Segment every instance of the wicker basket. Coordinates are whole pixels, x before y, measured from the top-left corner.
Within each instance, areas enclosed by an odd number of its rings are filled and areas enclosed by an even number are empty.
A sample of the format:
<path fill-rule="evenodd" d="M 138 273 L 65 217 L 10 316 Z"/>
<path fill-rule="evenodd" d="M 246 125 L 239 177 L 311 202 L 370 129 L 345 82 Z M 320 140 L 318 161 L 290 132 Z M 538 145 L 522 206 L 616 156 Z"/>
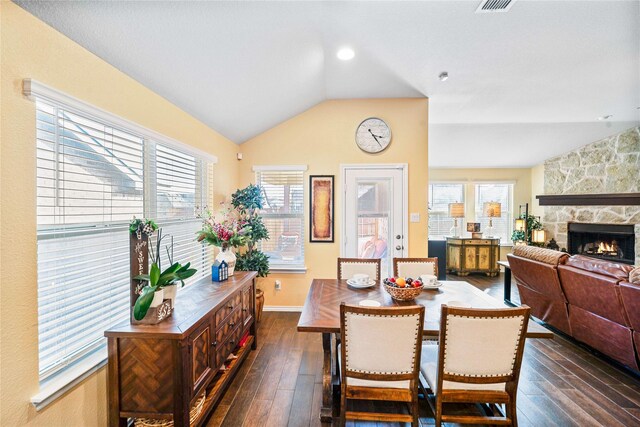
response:
<path fill-rule="evenodd" d="M 168 420 L 145 418 L 136 418 L 134 424 L 135 427 L 173 427 L 174 423 L 172 419 Z M 206 398 L 206 392 L 203 392 L 196 400 L 191 407 L 190 412 L 190 424 L 192 425 L 197 418 L 202 412 Z"/>
<path fill-rule="evenodd" d="M 393 299 L 401 301 L 409 301 L 414 299 L 423 291 L 423 286 L 416 288 L 410 286 L 402 288 L 388 285 L 384 283 L 384 288 L 390 295 Z"/>

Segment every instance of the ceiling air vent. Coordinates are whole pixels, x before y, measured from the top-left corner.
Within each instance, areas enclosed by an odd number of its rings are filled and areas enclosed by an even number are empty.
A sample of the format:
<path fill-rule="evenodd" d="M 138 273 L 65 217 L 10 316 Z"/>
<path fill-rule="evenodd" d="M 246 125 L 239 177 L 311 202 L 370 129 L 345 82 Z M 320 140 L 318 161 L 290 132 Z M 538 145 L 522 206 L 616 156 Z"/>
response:
<path fill-rule="evenodd" d="M 503 12 L 507 12 L 511 7 L 516 0 L 482 0 L 481 4 L 480 4 L 476 10 L 476 13 L 484 13 Z"/>

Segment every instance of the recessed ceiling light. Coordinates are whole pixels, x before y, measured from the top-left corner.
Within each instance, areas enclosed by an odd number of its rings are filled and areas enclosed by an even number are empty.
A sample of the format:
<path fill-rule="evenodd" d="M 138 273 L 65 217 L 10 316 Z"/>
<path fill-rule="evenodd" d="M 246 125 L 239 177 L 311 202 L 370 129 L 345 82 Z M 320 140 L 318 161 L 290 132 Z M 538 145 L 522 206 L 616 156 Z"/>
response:
<path fill-rule="evenodd" d="M 606 116 L 602 116 L 598 117 L 598 120 L 603 121 L 603 120 L 607 120 L 613 117 L 613 115 L 604 115 Z"/>
<path fill-rule="evenodd" d="M 355 54 L 354 50 L 348 47 L 344 47 L 344 48 L 339 49 L 337 53 L 337 57 L 341 60 L 345 61 L 350 60 L 354 58 Z"/>
<path fill-rule="evenodd" d="M 448 72 L 445 71 L 441 73 L 440 74 L 438 77 L 440 81 L 446 81 L 448 78 L 449 77 Z"/>

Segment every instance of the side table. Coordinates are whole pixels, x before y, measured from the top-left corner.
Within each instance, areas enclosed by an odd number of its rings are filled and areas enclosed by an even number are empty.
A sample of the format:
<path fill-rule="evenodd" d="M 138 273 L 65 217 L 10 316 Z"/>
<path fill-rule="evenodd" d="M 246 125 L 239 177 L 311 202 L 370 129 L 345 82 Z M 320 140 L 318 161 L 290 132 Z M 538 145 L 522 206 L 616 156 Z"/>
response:
<path fill-rule="evenodd" d="M 512 275 L 510 266 L 508 261 L 498 261 L 497 264 L 505 268 L 504 277 L 504 302 L 509 305 L 516 306 L 516 304 L 511 301 L 511 287 Z"/>

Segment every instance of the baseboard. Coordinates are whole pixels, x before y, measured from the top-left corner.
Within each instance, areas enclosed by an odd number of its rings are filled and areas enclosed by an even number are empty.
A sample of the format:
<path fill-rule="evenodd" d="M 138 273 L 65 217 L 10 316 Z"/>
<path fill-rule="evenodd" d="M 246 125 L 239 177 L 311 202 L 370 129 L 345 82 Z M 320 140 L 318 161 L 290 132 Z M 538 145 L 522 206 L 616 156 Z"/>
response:
<path fill-rule="evenodd" d="M 267 306 L 265 305 L 263 310 L 265 311 L 278 312 L 301 312 L 303 307 L 301 306 Z"/>

